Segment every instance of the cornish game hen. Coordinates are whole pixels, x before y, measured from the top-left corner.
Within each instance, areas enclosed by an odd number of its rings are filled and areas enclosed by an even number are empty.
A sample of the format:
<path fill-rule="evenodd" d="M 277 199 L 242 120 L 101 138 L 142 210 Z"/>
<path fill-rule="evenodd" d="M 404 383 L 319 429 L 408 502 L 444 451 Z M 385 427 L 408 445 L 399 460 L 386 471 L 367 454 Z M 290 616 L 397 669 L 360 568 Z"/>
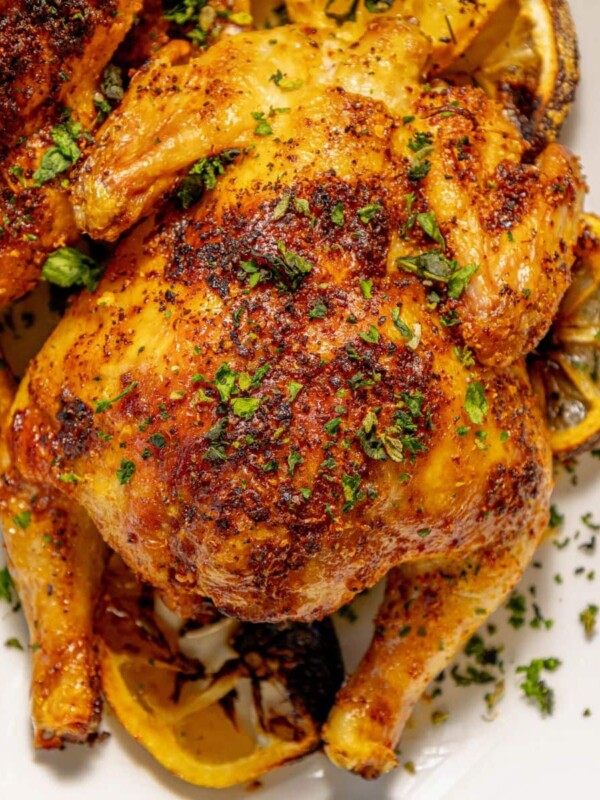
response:
<path fill-rule="evenodd" d="M 108 119 L 79 175 L 74 194 L 77 224 L 96 238 L 115 239 L 138 220 L 138 226 L 121 241 L 97 290 L 79 295 L 25 375 L 6 426 L 14 465 L 27 480 L 52 486 L 87 511 L 106 542 L 182 616 L 192 618 L 207 596 L 225 613 L 250 621 L 310 620 L 324 617 L 394 569 L 376 640 L 358 674 L 343 692 L 325 735 L 334 761 L 371 777 L 391 766 L 395 739 L 425 684 L 513 587 L 547 524 L 552 479 L 550 450 L 524 367 L 524 357 L 545 334 L 568 283 L 584 189 L 577 162 L 563 146 L 549 145 L 535 160 L 499 108 L 476 89 L 419 84 L 430 46 L 416 26 L 394 17 L 375 18 L 357 41 L 301 26 L 241 34 L 192 59 L 187 44 L 175 43 L 136 76 L 122 104 Z M 397 626 L 408 617 L 415 630 L 426 619 L 427 637 L 399 639 Z M 165 207 L 158 204 L 168 192 L 179 195 Z M 203 175 L 211 188 L 198 200 Z M 375 693 L 388 680 L 385 698 Z"/>

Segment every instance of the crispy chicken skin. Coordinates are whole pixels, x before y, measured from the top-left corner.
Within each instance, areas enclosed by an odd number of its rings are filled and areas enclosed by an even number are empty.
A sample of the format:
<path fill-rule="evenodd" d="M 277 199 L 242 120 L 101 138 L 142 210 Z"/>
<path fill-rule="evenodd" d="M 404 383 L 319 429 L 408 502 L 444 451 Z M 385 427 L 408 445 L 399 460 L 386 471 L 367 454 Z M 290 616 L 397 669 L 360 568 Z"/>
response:
<path fill-rule="evenodd" d="M 339 694 L 323 734 L 327 754 L 336 765 L 373 779 L 397 766 L 397 744 L 414 707 L 429 683 L 452 662 L 456 654 L 481 625 L 482 618 L 491 613 L 506 599 L 532 558 L 544 528 L 540 520 L 530 528 L 509 531 L 498 541 L 459 560 L 448 558 L 419 561 L 397 567 L 389 573 L 384 600 L 375 620 L 375 633 L 370 647 L 356 670 Z"/>
<path fill-rule="evenodd" d="M 49 13 L 47 4 L 33 0 L 2 0 L 2 15 L 0 21 L 0 112 L 3 122 L 0 132 L 0 146 L 9 147 L 22 135 L 29 136 L 55 118 L 56 107 L 76 110 L 81 122 L 88 128 L 97 113 L 93 100 L 104 67 L 131 25 L 134 15 L 140 8 L 140 0 L 66 0 L 57 6 L 54 13 Z"/>
<path fill-rule="evenodd" d="M 476 89 L 418 85 L 431 48 L 416 26 L 384 15 L 371 22 L 359 39 L 294 26 L 274 32 L 241 33 L 196 57 L 186 42 L 172 42 L 135 77 L 121 106 L 105 123 L 72 191 L 77 224 L 95 236 L 114 240 L 138 222 L 120 243 L 96 292 L 83 291 L 26 372 L 6 424 L 7 452 L 24 485 L 52 487 L 91 517 L 106 543 L 181 616 L 194 617 L 209 598 L 224 612 L 249 621 L 313 620 L 335 610 L 394 568 L 380 619 L 385 629 L 342 694 L 326 734 L 332 760 L 371 777 L 390 767 L 392 747 L 424 683 L 479 622 L 471 597 L 490 612 L 512 586 L 547 523 L 552 479 L 550 450 L 524 367 L 524 356 L 545 334 L 568 282 L 584 189 L 577 162 L 566 149 L 552 144 L 532 163 L 525 144 L 500 110 Z M 177 188 L 194 162 L 233 149 L 226 172 L 200 202 L 185 212 L 164 199 Z M 426 620 L 432 637 L 409 652 L 392 630 L 398 619 L 411 625 Z M 11 556 L 16 580 L 44 588 L 34 573 L 37 557 L 26 565 Z M 413 590 L 422 595 L 408 615 L 403 596 Z M 377 705 L 388 681 L 389 706 Z M 64 584 L 86 592 L 85 581 Z"/>
<path fill-rule="evenodd" d="M 92 622 L 102 571 L 105 546 L 84 510 L 50 487 L 25 483 L 12 466 L 6 448 L 0 443 L 0 518 L 10 571 L 22 602 L 30 633 L 32 668 L 31 704 L 35 746 L 44 749 L 60 747 L 66 742 L 83 742 L 96 735 L 101 713 L 100 686 L 93 641 Z M 14 389 L 7 367 L 0 368 L 0 418 L 6 420 Z"/>
<path fill-rule="evenodd" d="M 396 19 L 384 18 L 371 23 L 365 36 L 350 48 L 330 34 L 291 27 L 280 31 L 275 41 L 269 31 L 244 34 L 216 45 L 203 58 L 189 60 L 185 45 L 173 42 L 146 71 L 141 71 L 124 101 L 99 133 L 99 144 L 84 166 L 74 191 L 77 223 L 92 236 L 112 239 L 151 209 L 197 159 L 225 149 L 256 146 L 255 158 L 246 160 L 235 186 L 249 186 L 266 169 L 284 185 L 294 183 L 297 175 L 324 174 L 329 169 L 346 179 L 354 175 L 356 157 L 348 142 L 362 134 L 348 109 L 345 114 L 352 135 L 340 138 L 334 109 L 356 102 L 357 118 L 364 120 L 363 160 L 377 165 L 378 150 L 390 148 L 399 170 L 408 171 L 413 160 L 423 158 L 431 169 L 422 181 L 407 181 L 394 188 L 395 204 L 404 203 L 407 192 L 423 199 L 422 211 L 432 210 L 459 263 L 482 265 L 468 288 L 461 309 L 464 338 L 486 364 L 508 365 L 531 350 L 545 334 L 569 282 L 572 252 L 578 233 L 583 186 L 575 158 L 558 144 L 545 149 L 534 164 L 524 163 L 526 144 L 512 126 L 481 93 L 468 89 L 443 89 L 423 94 L 417 86 L 428 48 L 417 28 Z M 275 137 L 257 137 L 255 115 L 283 106 L 290 111 L 268 117 Z M 423 242 L 392 241 L 390 257 L 419 252 Z M 293 91 L 283 91 L 272 78 L 278 72 L 302 84 Z M 426 136 L 427 157 L 411 148 L 418 136 Z M 405 116 L 415 116 L 414 124 L 402 125 Z M 367 119 L 371 107 L 375 123 Z"/>
<path fill-rule="evenodd" d="M 85 507 L 110 545 L 184 617 L 205 594 L 222 610 L 247 620 L 311 619 L 327 615 L 400 563 L 453 554 L 457 558 L 513 532 L 544 526 L 551 483 L 549 451 L 520 356 L 549 323 L 555 298 L 567 282 L 582 187 L 574 159 L 558 145 L 544 152 L 539 165 L 522 165 L 522 142 L 492 104 L 473 89 L 435 91 L 400 105 L 320 84 L 294 101 L 292 111 L 266 117 L 274 134 L 259 135 L 249 109 L 281 108 L 282 99 L 250 104 L 240 87 L 241 117 L 228 89 L 219 147 L 256 145 L 239 156 L 206 199 L 186 213 L 171 209 L 141 225 L 120 247 L 96 294 L 82 294 L 30 368 L 14 407 L 10 439 L 18 465 L 27 479 L 51 482 Z M 83 179 L 98 192 L 97 174 L 115 207 L 131 188 L 129 177 L 150 186 L 140 164 L 157 180 L 186 101 L 194 70 L 186 65 L 182 90 L 157 96 L 160 144 L 146 157 L 115 165 L 110 177 L 100 169 L 120 122 L 132 125 L 132 107 L 147 96 L 138 83 Z M 440 248 L 410 216 L 436 207 L 448 258 L 476 260 L 480 268 L 460 298 L 400 267 L 397 258 Z M 244 79 L 272 93 L 268 75 L 280 52 L 259 32 L 216 45 L 205 59 L 239 71 L 236 53 L 246 66 Z M 378 60 L 377 43 L 419 35 L 406 23 L 380 19 L 350 58 Z M 279 35 L 282 58 L 291 46 L 296 64 L 317 59 L 304 76 L 308 81 L 323 57 L 313 33 L 292 29 Z M 496 273 L 518 271 L 529 262 L 530 297 L 520 294 L 506 312 Z M 516 341 L 493 322 L 533 308 L 543 323 L 524 329 Z M 419 179 L 411 172 L 417 135 L 427 134 L 430 173 Z M 469 228 L 443 205 L 448 193 L 465 202 L 480 226 Z M 196 156 L 210 155 L 200 123 L 183 131 Z M 507 367 L 497 371 L 459 354 L 465 342 Z M 468 397 L 480 389 L 489 408 L 479 419 L 468 411 Z M 208 105 L 215 119 L 217 102 L 199 90 L 189 95 L 193 110 Z M 505 209 L 516 231 L 511 242 L 497 216 Z M 526 225 L 539 230 L 540 245 L 524 236 Z M 354 74 L 342 59 L 335 77 Z M 149 82 L 172 80 L 166 67 Z M 416 111 L 416 122 L 402 124 L 405 110 Z M 175 117 L 167 113 L 172 97 L 179 106 Z M 540 193 L 549 209 L 542 220 Z M 385 77 L 372 83 L 386 92 Z"/>
<path fill-rule="evenodd" d="M 39 186 L 32 178 L 45 153 L 54 144 L 50 132 L 66 110 L 87 131 L 93 128 L 98 112 L 94 102 L 104 68 L 129 28 L 140 5 L 139 0 L 102 0 L 95 2 L 72 0 L 58 4 L 56 13 L 50 14 L 45 4 L 25 0 L 8 4 L 0 20 L 0 112 L 3 122 L 0 128 L 0 217 L 3 229 L 0 238 L 0 306 L 23 295 L 37 283 L 42 263 L 50 251 L 77 240 L 78 234 L 67 191 L 61 184 L 66 177 L 64 172 L 58 180 Z"/>

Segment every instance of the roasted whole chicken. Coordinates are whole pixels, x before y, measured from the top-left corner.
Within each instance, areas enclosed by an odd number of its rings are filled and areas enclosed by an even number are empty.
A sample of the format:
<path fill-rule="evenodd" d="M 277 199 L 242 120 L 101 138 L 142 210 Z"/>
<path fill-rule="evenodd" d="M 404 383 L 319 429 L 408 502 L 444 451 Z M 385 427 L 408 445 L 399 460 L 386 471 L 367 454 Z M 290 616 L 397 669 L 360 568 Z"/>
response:
<path fill-rule="evenodd" d="M 67 565 L 57 580 L 92 607 L 102 555 L 101 539 L 180 616 L 195 619 L 209 598 L 222 613 L 250 622 L 319 621 L 390 573 L 372 647 L 339 695 L 323 735 L 333 762 L 372 778 L 395 765 L 394 746 L 424 687 L 515 585 L 547 526 L 552 479 L 549 441 L 528 380 L 524 358 L 546 334 L 570 280 L 585 188 L 576 158 L 556 143 L 534 153 L 511 121 L 478 88 L 421 82 L 432 46 L 415 23 L 383 14 L 348 34 L 293 24 L 273 31 L 239 32 L 199 54 L 183 41 L 172 42 L 135 74 L 122 102 L 103 124 L 79 170 L 70 195 L 76 227 L 93 238 L 119 242 L 96 291 L 82 291 L 28 369 L 4 422 L 3 524 L 9 560 L 42 659 L 47 648 L 43 635 L 53 608 L 38 601 L 56 564 Z M 51 559 L 30 546 L 37 519 L 25 532 L 14 525 L 15 507 L 27 508 L 29 487 L 38 487 L 71 511 L 68 536 Z M 37 717 L 38 745 L 55 746 L 65 739 L 83 740 L 97 729 L 97 698 L 91 697 L 83 724 Z M 81 657 L 77 681 L 95 689 L 90 611 L 69 643 L 69 660 Z M 222 173 L 213 188 L 190 201 L 190 178 L 208 168 Z M 61 693 L 78 683 L 63 671 Z"/>

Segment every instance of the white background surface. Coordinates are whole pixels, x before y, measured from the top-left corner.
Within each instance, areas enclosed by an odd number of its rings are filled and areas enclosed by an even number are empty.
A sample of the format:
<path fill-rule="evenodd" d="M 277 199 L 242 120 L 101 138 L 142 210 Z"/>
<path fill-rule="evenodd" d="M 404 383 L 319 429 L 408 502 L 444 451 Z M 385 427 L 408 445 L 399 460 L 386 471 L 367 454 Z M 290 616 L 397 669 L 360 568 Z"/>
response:
<path fill-rule="evenodd" d="M 581 531 L 581 539 L 560 550 L 547 542 L 537 556 L 543 567 L 529 570 L 520 589 L 524 594 L 535 584 L 538 602 L 545 616 L 556 621 L 551 631 L 524 629 L 516 633 L 506 626 L 507 612 L 502 608 L 493 618 L 500 630 L 491 642 L 504 645 L 506 692 L 493 721 L 485 720 L 484 692 L 486 688 L 450 688 L 447 681 L 435 707 L 451 713 L 444 725 L 430 725 L 431 706 L 421 705 L 403 742 L 401 760 L 414 760 L 417 772 L 414 776 L 402 770 L 371 785 L 336 770 L 320 754 L 266 777 L 260 790 L 249 795 L 245 789 L 217 792 L 193 788 L 169 776 L 106 713 L 105 726 L 113 735 L 104 743 L 91 748 L 71 748 L 61 753 L 35 754 L 31 746 L 28 713 L 28 655 L 1 646 L 12 635 L 27 642 L 24 622 L 4 605 L 0 610 L 0 799 L 37 800 L 103 800 L 107 797 L 152 800 L 179 798 L 183 800 L 239 800 L 250 796 L 259 800 L 400 800 L 490 800 L 532 798 L 551 800 L 576 794 L 579 800 L 600 797 L 600 635 L 587 642 L 577 616 L 588 603 L 600 604 L 600 546 L 593 556 L 577 549 L 590 536 L 582 522 L 579 517 L 589 511 L 600 522 L 600 460 L 583 459 L 578 469 L 578 485 L 573 487 L 568 476 L 561 475 L 554 502 L 567 517 L 559 538 Z M 575 108 L 562 137 L 581 156 L 590 185 L 588 208 L 600 211 L 600 107 L 598 85 L 600 70 L 600 5 L 592 0 L 571 0 L 582 51 L 582 80 Z M 564 665 L 546 678 L 556 693 L 556 711 L 546 720 L 521 697 L 515 667 L 538 657 L 559 656 Z M 348 654 L 347 663 L 351 668 L 367 639 L 369 608 L 376 600 L 367 597 L 359 606 L 362 624 L 341 623 L 340 628 Z M 581 566 L 599 572 L 595 582 L 573 573 Z M 565 582 L 557 586 L 553 577 L 560 572 Z M 582 717 L 585 708 L 591 709 L 592 717 Z"/>

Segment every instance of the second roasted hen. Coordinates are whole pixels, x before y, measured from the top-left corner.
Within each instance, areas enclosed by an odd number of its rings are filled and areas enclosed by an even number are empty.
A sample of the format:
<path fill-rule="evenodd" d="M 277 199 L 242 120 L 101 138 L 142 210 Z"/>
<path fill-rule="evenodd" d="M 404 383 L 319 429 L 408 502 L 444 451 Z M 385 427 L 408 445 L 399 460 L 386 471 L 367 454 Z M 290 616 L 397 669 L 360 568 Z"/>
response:
<path fill-rule="evenodd" d="M 182 616 L 192 617 L 207 595 L 225 612 L 247 620 L 317 619 L 332 612 L 398 565 L 460 560 L 517 541 L 537 542 L 547 522 L 552 479 L 550 450 L 522 360 L 546 332 L 569 280 L 583 191 L 576 161 L 564 148 L 552 144 L 533 162 L 520 135 L 477 89 L 418 85 L 429 46 L 416 27 L 396 18 L 374 21 L 358 42 L 299 27 L 240 35 L 193 59 L 177 45 L 138 75 L 123 103 L 101 130 L 98 146 L 81 171 L 76 197 L 78 222 L 93 235 L 114 238 L 138 218 L 150 214 L 120 245 L 96 293 L 83 292 L 31 365 L 13 407 L 7 436 L 16 465 L 28 481 L 52 484 L 84 507 L 109 545 Z M 188 205 L 190 183 L 181 181 L 195 161 L 194 174 L 223 172 L 216 186 L 190 209 L 154 210 L 162 194 L 176 187 Z M 502 584 L 485 608 L 490 612 L 510 586 Z"/>

